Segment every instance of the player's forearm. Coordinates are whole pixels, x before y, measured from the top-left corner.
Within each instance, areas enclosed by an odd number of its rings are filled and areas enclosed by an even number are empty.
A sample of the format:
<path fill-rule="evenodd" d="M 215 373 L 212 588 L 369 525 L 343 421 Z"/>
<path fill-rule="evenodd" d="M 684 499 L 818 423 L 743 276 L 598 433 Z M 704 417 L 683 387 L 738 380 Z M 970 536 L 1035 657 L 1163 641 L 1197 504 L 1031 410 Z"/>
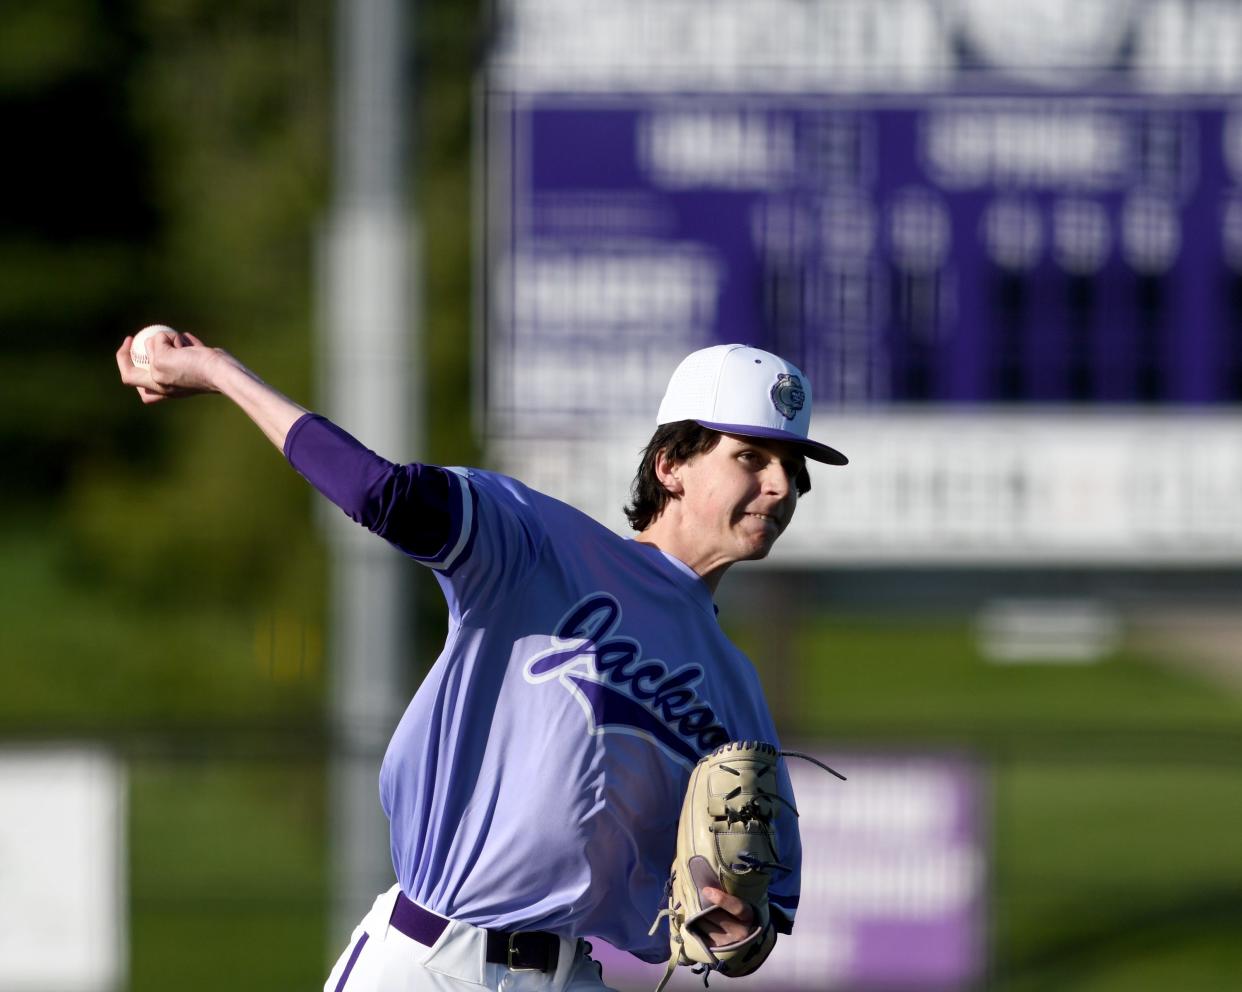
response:
<path fill-rule="evenodd" d="M 277 448 L 283 451 L 288 433 L 293 424 L 308 411 L 263 381 L 258 376 L 225 352 L 219 352 L 212 375 L 212 382 L 216 391 L 229 398 L 254 422 Z"/>

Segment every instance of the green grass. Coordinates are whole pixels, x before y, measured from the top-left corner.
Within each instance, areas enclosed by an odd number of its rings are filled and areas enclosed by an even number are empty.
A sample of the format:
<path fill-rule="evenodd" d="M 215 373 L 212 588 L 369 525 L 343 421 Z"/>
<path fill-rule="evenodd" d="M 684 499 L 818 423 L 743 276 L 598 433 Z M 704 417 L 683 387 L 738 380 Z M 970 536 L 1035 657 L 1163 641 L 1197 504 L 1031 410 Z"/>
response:
<path fill-rule="evenodd" d="M 1013 988 L 1167 989 L 1161 977 L 1175 967 L 1190 984 L 1175 987 L 1230 988 L 1221 969 L 1224 964 L 1242 965 L 1242 952 L 1235 937 L 1242 929 L 1242 770 L 1237 765 L 1175 762 L 1121 763 L 1114 754 L 1059 761 L 1015 760 L 997 765 L 995 796 L 995 940 L 1000 974 L 1011 979 Z"/>
<path fill-rule="evenodd" d="M 1208 684 L 1158 667 L 1132 651 L 1124 651 L 1093 665 L 991 665 L 980 657 L 969 626 L 956 619 L 945 622 L 885 617 L 872 620 L 829 618 L 809 623 L 796 640 L 795 656 L 803 660 L 797 679 L 792 720 L 802 731 L 843 736 L 909 735 L 967 740 L 983 739 L 998 745 L 1015 742 L 1023 735 L 1191 733 L 1197 735 L 1220 733 L 1242 737 L 1242 699 Z"/>
<path fill-rule="evenodd" d="M 326 896 L 323 775 L 321 764 L 300 764 L 140 761 L 131 764 L 131 992 L 163 992 L 168 989 L 292 990 L 319 988 L 327 974 L 325 931 Z"/>
<path fill-rule="evenodd" d="M 5 691 L 0 694 L 0 732 L 41 733 L 46 730 L 112 732 L 210 725 L 224 727 L 281 725 L 308 728 L 317 726 L 322 694 L 321 632 L 316 618 L 259 607 L 245 610 L 216 603 L 197 603 L 177 597 L 175 580 L 169 579 L 167 591 L 138 603 L 104 585 L 86 583 L 70 569 L 55 542 L 33 532 L 0 536 L 0 623 Z"/>

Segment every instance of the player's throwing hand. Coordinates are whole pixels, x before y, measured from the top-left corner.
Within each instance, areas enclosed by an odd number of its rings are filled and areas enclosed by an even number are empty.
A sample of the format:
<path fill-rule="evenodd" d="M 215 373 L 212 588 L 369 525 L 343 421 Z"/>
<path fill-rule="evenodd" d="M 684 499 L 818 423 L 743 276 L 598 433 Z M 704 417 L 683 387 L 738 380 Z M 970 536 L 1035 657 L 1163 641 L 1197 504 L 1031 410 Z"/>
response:
<path fill-rule="evenodd" d="M 135 365 L 131 354 L 134 338 L 128 335 L 115 354 L 122 382 L 137 388 L 141 401 L 146 404 L 214 391 L 213 366 L 226 355 L 218 349 L 208 348 L 197 336 L 187 333 L 173 335 L 157 334 L 145 341 L 148 363 L 145 367 Z"/>

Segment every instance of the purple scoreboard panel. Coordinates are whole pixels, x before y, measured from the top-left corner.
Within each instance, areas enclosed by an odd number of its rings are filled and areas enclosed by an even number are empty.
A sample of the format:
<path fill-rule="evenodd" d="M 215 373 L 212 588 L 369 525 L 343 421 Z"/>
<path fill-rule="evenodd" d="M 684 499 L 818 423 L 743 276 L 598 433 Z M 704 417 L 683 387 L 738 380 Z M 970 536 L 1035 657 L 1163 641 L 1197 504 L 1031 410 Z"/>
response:
<path fill-rule="evenodd" d="M 850 472 L 833 474 L 835 520 L 813 491 L 806 512 L 818 552 L 781 549 L 785 564 L 828 566 L 841 562 L 1242 562 L 1242 43 L 1242 4 L 1147 0 L 1081 3 L 902 0 L 756 0 L 752 2 L 516 0 L 500 6 L 499 35 L 484 81 L 483 429 L 492 459 L 621 526 L 616 507 L 670 370 L 687 351 L 714 343 L 745 342 L 785 354 L 810 375 L 823 436 L 852 456 Z"/>
<path fill-rule="evenodd" d="M 859 404 L 1225 404 L 1242 400 L 1242 198 L 1232 188 L 1231 149 L 1242 174 L 1242 113 L 1170 99 L 980 96 L 902 101 L 793 96 L 647 95 L 605 100 L 546 95 L 513 105 L 509 126 L 521 134 L 524 278 L 543 279 L 544 266 L 588 268 L 598 258 L 639 265 L 668 246 L 688 246 L 689 258 L 706 260 L 688 286 L 713 285 L 712 301 L 685 301 L 703 341 L 750 343 L 787 354 L 811 376 L 821 402 Z M 551 330 L 565 305 L 527 297 L 515 286 L 521 334 Z"/>

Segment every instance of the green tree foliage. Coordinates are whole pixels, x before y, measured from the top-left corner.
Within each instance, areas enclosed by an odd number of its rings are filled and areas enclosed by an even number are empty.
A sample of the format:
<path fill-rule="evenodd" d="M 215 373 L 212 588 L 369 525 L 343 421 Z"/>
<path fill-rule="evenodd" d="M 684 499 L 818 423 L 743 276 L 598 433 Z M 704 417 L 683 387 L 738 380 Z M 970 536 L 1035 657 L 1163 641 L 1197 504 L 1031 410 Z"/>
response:
<path fill-rule="evenodd" d="M 327 3 L 59 2 L 5 6 L 0 76 L 6 119 L 33 139 L 25 143 L 0 234 L 0 316 L 6 329 L 2 358 L 7 387 L 0 402 L 0 448 L 6 473 L 5 499 L 18 511 L 47 517 L 72 535 L 78 570 L 142 593 L 166 584 L 172 563 L 193 560 L 195 568 L 176 570 L 187 595 L 243 597 L 274 582 L 307 555 L 308 512 L 298 484 L 244 424 L 210 400 L 199 409 L 143 408 L 117 382 L 110 355 L 125 334 L 156 320 L 191 330 L 246 357 L 283 387 L 304 397 L 309 392 L 313 230 L 324 209 L 328 169 L 329 29 Z"/>
<path fill-rule="evenodd" d="M 334 8 L 327 0 L 115 0 L 52 0 L 0 8 L 0 109 L 21 150 L 10 154 L 0 228 L 0 502 L 7 512 L 0 539 L 39 579 L 12 612 L 11 641 L 36 662 L 27 673 L 52 669 L 39 659 L 65 664 L 68 637 L 53 638 L 38 606 L 72 598 L 92 617 L 144 605 L 165 615 L 172 597 L 185 609 L 216 611 L 229 643 L 248 642 L 247 629 L 309 627 L 304 640 L 323 643 L 323 556 L 312 517 L 313 495 L 245 419 L 216 397 L 145 408 L 117 382 L 112 353 L 124 335 L 150 322 L 168 322 L 235 352 L 279 388 L 313 405 L 317 234 L 329 207 Z M 482 48 L 475 4 L 440 0 L 407 8 L 416 44 L 409 64 L 412 191 L 418 211 L 418 275 L 430 436 L 425 451 L 385 453 L 462 464 L 478 461 L 470 435 L 472 75 Z M 78 672 L 104 671 L 126 656 L 122 625 L 72 652 Z M 420 602 L 425 658 L 443 629 L 442 605 L 428 581 Z M 100 697 L 133 690 L 135 713 L 159 675 L 117 671 Z M 85 713 L 91 706 L 85 699 L 40 713 Z M 178 648 L 185 657 L 211 656 L 206 644 Z M 210 621 L 180 625 L 165 617 L 170 630 L 210 629 Z M 31 682 L 32 698 L 57 699 Z M 153 698 L 149 710 L 176 708 Z"/>
<path fill-rule="evenodd" d="M 145 247 L 154 293 L 143 298 L 126 325 L 112 329 L 113 340 L 157 319 L 191 331 L 244 357 L 282 389 L 306 398 L 310 390 L 313 230 L 324 209 L 327 185 L 328 27 L 324 3 L 233 4 L 148 2 L 132 9 L 140 55 L 130 62 L 126 91 L 129 123 L 151 162 L 146 192 L 160 221 Z M 146 451 L 155 464 L 133 466 L 119 457 L 86 465 L 70 490 L 71 524 L 84 567 L 104 571 L 128 587 L 150 595 L 164 584 L 173 563 L 194 563 L 176 570 L 184 595 L 242 602 L 275 595 L 303 596 L 316 572 L 298 568 L 312 558 L 304 489 L 247 422 L 212 398 L 142 410 L 126 416 L 125 449 Z M 114 388 L 110 403 L 137 406 L 132 394 Z"/>
<path fill-rule="evenodd" d="M 237 353 L 290 394 L 311 400 L 315 231 L 326 209 L 329 173 L 331 9 L 326 0 L 211 2 L 53 0 L 0 7 L 0 106 L 12 141 L 0 221 L 0 500 L 6 511 L 0 542 L 29 565 L 21 612 L 0 603 L 0 615 L 20 666 L 10 715 L 18 726 L 42 720 L 88 723 L 91 698 L 107 723 L 125 717 L 105 700 L 129 699 L 123 713 L 232 714 L 229 696 L 273 680 L 257 664 L 263 657 L 319 673 L 320 663 L 260 645 L 262 631 L 280 629 L 282 642 L 322 644 L 322 561 L 305 486 L 245 419 L 216 397 L 144 408 L 118 381 L 112 355 L 124 335 L 157 320 L 191 331 Z M 67 634 L 88 624 L 51 623 L 63 602 L 77 603 L 76 618 L 130 615 L 129 636 L 161 644 L 164 652 L 134 650 L 122 626 L 96 622 L 94 639 Z M 170 682 L 168 666 L 228 651 L 218 666 L 188 665 Z M 267 692 L 273 717 L 306 693 Z M 229 681 L 231 691 L 199 691 L 215 680 Z"/>
<path fill-rule="evenodd" d="M 136 308 L 150 279 L 144 245 L 155 234 L 160 221 L 147 189 L 152 166 L 139 135 L 129 120 L 127 85 L 135 47 L 129 10 L 110 15 L 89 0 L 54 0 L 37 4 L 7 4 L 0 8 L 0 111 L 7 140 L 5 179 L 0 191 L 0 378 L 0 500 L 11 518 L 16 508 L 46 507 L 64 493 L 76 462 L 116 449 L 124 432 L 125 415 L 110 410 L 111 391 L 100 371 L 115 331 Z"/>

